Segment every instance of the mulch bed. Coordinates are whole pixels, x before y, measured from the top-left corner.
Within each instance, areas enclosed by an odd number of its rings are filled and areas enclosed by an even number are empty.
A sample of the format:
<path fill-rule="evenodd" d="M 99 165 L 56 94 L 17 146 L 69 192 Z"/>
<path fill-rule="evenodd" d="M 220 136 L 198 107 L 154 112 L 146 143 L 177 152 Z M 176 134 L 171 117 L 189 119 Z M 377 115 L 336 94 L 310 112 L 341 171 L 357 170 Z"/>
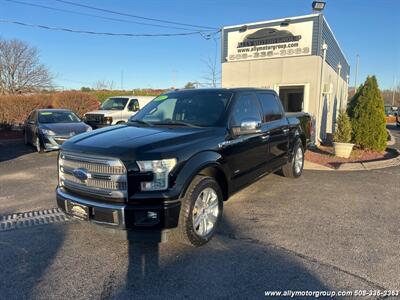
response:
<path fill-rule="evenodd" d="M 332 146 L 322 146 L 322 145 L 317 148 L 308 149 L 310 150 L 305 153 L 305 159 L 314 163 L 320 164 L 334 169 L 338 168 L 341 164 L 345 163 L 366 162 L 384 160 L 393 158 L 397 156 L 395 152 L 388 150 L 381 152 L 376 152 L 363 150 L 355 148 L 353 150 L 350 158 L 347 159 L 334 156 L 334 150 Z"/>
<path fill-rule="evenodd" d="M 23 131 L 7 130 L 0 130 L 0 140 L 18 139 L 22 139 L 24 136 Z"/>

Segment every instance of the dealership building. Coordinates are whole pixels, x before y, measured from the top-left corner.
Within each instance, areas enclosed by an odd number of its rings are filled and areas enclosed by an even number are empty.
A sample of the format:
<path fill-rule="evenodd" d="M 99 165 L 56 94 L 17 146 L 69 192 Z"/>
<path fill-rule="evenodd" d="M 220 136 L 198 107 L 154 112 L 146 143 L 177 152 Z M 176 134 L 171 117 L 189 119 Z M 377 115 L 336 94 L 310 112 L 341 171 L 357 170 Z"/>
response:
<path fill-rule="evenodd" d="M 345 108 L 347 104 L 348 81 L 350 69 L 349 65 L 336 39 L 323 14 L 319 13 L 309 15 L 223 27 L 222 32 L 222 87 L 253 87 L 274 89 L 279 95 L 286 112 L 308 112 L 313 118 L 317 143 L 331 138 L 335 128 L 335 121 L 340 108 Z"/>

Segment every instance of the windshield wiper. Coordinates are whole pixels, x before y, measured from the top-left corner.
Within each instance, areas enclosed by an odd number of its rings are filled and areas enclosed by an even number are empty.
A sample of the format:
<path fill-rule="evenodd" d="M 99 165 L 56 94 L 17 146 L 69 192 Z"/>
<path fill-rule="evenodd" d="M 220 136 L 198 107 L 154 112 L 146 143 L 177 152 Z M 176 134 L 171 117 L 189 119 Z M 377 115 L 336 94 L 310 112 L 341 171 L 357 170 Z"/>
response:
<path fill-rule="evenodd" d="M 170 120 L 172 121 L 162 121 L 154 123 L 154 124 L 159 125 L 179 125 L 191 127 L 198 127 L 196 128 L 201 127 L 190 123 L 189 123 L 182 121 L 174 121 Z"/>

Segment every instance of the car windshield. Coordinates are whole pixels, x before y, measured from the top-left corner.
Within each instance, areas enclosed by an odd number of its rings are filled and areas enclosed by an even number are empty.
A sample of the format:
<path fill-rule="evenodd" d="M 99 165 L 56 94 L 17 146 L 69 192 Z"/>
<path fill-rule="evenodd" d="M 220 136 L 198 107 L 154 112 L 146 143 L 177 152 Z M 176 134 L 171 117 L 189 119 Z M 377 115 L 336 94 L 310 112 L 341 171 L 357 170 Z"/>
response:
<path fill-rule="evenodd" d="M 45 124 L 50 123 L 76 123 L 81 122 L 81 121 L 78 116 L 76 116 L 73 112 L 65 111 L 42 111 L 38 113 L 38 119 L 39 123 Z"/>
<path fill-rule="evenodd" d="M 101 110 L 123 110 L 125 107 L 128 101 L 128 98 L 108 98 L 100 107 Z"/>
<path fill-rule="evenodd" d="M 135 115 L 129 121 L 154 125 L 174 125 L 210 127 L 214 126 L 218 126 L 222 118 L 232 93 L 228 92 L 219 92 L 194 91 L 190 92 L 187 91 L 183 92 L 179 92 L 163 94 L 154 99 Z"/>

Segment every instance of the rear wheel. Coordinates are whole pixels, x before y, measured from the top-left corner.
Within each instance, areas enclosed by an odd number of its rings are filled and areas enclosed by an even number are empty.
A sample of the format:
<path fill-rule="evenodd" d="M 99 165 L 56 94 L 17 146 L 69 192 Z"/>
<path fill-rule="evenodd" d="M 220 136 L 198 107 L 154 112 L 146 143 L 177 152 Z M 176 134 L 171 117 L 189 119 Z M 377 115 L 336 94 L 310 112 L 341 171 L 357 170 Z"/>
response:
<path fill-rule="evenodd" d="M 177 231 L 177 238 L 182 242 L 195 246 L 200 246 L 208 242 L 214 234 L 221 217 L 223 208 L 223 201 L 221 189 L 215 179 L 211 177 L 199 175 L 195 177 L 191 183 L 185 196 L 182 200 L 182 204 Z"/>
<path fill-rule="evenodd" d="M 282 169 L 283 174 L 285 177 L 296 178 L 300 177 L 303 171 L 304 163 L 304 150 L 302 144 L 300 140 L 298 140 L 295 145 L 290 160 Z"/>

